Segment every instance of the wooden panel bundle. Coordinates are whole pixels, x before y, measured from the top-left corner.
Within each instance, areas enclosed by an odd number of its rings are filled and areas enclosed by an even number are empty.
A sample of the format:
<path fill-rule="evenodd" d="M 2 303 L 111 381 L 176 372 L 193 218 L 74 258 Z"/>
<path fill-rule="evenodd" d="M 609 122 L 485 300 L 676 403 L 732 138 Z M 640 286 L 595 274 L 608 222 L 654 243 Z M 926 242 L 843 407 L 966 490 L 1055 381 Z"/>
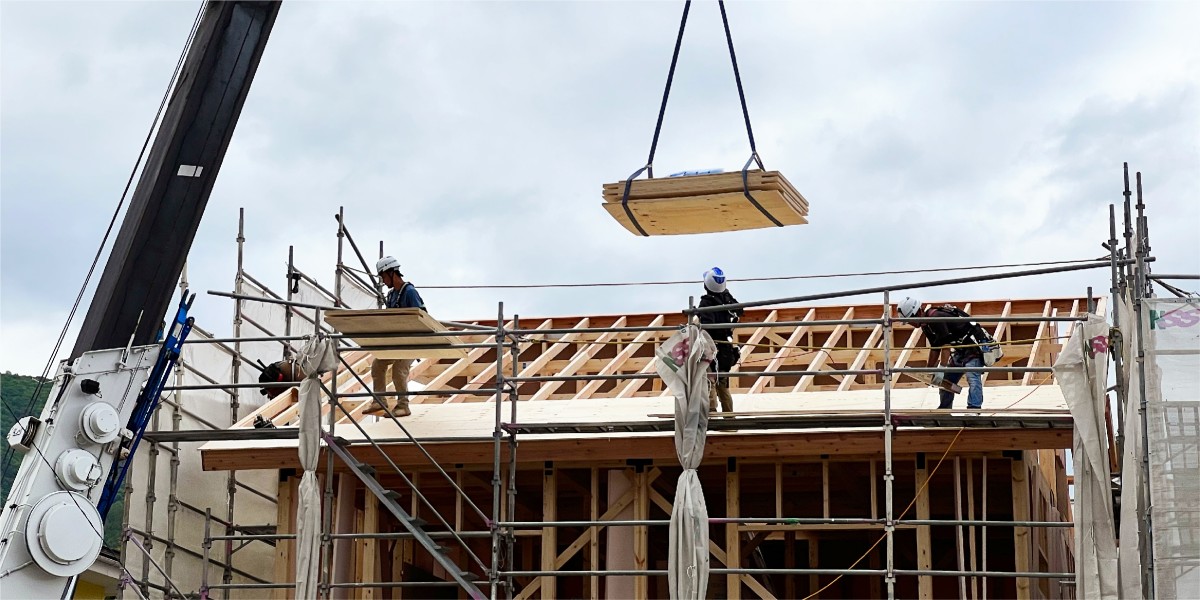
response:
<path fill-rule="evenodd" d="M 360 347 L 371 352 L 375 357 L 388 359 L 447 358 L 466 358 L 466 350 L 449 346 L 463 343 L 458 337 L 443 335 L 415 336 L 411 334 L 447 331 L 443 325 L 418 307 L 397 309 L 353 310 L 329 310 L 324 313 L 325 320 L 339 332 L 350 336 Z M 421 346 L 413 349 L 396 349 L 395 346 Z M 410 334 L 405 336 L 390 337 L 386 334 Z M 392 347 L 385 350 L 379 347 Z"/>
<path fill-rule="evenodd" d="M 634 180 L 630 188 L 628 207 L 648 235 L 672 235 L 706 233 L 774 227 L 773 223 L 745 197 L 741 171 L 725 173 L 678 177 Z M 752 170 L 747 172 L 746 186 L 756 201 L 783 225 L 807 224 L 808 202 L 778 171 Z M 621 204 L 626 181 L 603 185 L 604 209 L 630 232 L 640 235 Z"/>

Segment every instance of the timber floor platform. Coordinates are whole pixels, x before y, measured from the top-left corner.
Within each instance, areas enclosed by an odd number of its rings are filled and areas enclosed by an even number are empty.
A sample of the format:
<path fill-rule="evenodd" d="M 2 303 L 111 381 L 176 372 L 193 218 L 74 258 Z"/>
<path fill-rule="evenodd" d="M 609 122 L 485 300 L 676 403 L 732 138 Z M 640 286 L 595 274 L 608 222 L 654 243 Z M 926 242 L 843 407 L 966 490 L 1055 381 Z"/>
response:
<path fill-rule="evenodd" d="M 711 419 L 705 460 L 722 460 L 729 457 L 797 457 L 827 455 L 868 455 L 882 452 L 882 398 L 879 390 L 855 390 L 843 392 L 809 392 L 734 396 L 738 415 Z M 942 452 L 953 442 L 958 450 L 966 452 L 1070 448 L 1073 437 L 1070 416 L 1058 385 L 987 387 L 984 410 L 936 410 L 938 395 L 933 388 L 893 390 L 895 452 Z M 549 460 L 622 461 L 630 459 L 675 460 L 672 420 L 663 417 L 674 409 L 671 398 L 608 398 L 562 402 L 525 401 L 518 403 L 516 422 L 510 424 L 510 406 L 502 406 L 505 427 L 518 432 L 518 460 L 523 463 Z M 404 426 L 441 464 L 479 464 L 491 462 L 496 409 L 492 402 L 427 405 L 412 404 L 412 415 L 403 419 Z M 298 467 L 296 440 L 245 438 L 208 442 L 200 448 L 205 471 Z M 360 424 L 397 465 L 428 465 L 428 460 L 392 421 L 366 417 Z M 354 426 L 338 426 L 336 434 L 350 442 L 352 453 L 368 463 L 387 464 Z M 508 443 L 501 446 L 507 458 Z"/>
<path fill-rule="evenodd" d="M 745 183 L 741 171 L 715 174 L 635 180 L 630 184 L 627 206 L 622 205 L 626 181 L 603 184 L 603 208 L 628 231 L 641 236 L 638 226 L 648 235 L 674 235 L 708 233 L 765 228 L 777 226 L 763 212 L 768 213 L 783 225 L 799 225 L 808 223 L 808 201 L 777 171 L 747 170 Z M 745 196 L 747 191 L 764 210 L 759 209 Z M 630 218 L 626 208 L 634 215 L 636 224 Z"/>

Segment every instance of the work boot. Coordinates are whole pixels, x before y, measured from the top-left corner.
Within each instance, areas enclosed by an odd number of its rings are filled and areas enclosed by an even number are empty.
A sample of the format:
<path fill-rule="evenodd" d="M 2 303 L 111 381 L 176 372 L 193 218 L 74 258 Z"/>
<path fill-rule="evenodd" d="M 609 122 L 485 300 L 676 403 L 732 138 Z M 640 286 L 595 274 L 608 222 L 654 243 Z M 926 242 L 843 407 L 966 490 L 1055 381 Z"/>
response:
<path fill-rule="evenodd" d="M 411 415 L 411 411 L 409 405 L 407 401 L 401 403 L 397 403 L 392 409 L 393 416 L 399 417 L 403 417 Z"/>

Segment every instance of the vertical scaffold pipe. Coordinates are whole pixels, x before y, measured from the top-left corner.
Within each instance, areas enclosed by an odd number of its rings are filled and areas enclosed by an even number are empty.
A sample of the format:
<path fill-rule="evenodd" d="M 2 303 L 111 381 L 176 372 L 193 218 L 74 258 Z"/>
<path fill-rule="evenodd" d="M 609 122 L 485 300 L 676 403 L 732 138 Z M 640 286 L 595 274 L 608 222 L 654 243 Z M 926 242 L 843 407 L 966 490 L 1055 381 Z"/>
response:
<path fill-rule="evenodd" d="M 1116 235 L 1116 228 L 1115 205 L 1109 204 L 1109 223 L 1110 237 L 1108 243 L 1110 254 L 1111 283 L 1110 288 L 1113 329 L 1119 332 L 1121 327 L 1120 314 L 1120 307 L 1123 300 L 1120 289 L 1120 269 L 1118 265 L 1118 241 Z M 1117 417 L 1120 424 L 1116 441 L 1118 456 L 1123 456 L 1126 418 L 1125 409 L 1125 401 L 1127 392 L 1123 366 L 1122 343 L 1110 343 L 1110 350 L 1115 372 L 1115 388 L 1117 399 Z"/>
<path fill-rule="evenodd" d="M 1140 551 L 1144 576 L 1143 591 L 1146 598 L 1155 598 L 1154 550 L 1153 545 L 1154 540 L 1152 506 L 1152 497 L 1150 493 L 1149 446 L 1148 427 L 1149 423 L 1145 360 L 1144 300 L 1146 288 L 1146 245 L 1141 238 L 1145 233 L 1142 226 L 1143 222 L 1140 173 L 1138 173 L 1138 239 L 1136 239 L 1134 281 L 1132 287 L 1137 333 L 1136 359 L 1139 375 L 1139 416 L 1141 421 L 1142 453 L 1141 459 L 1143 474 L 1140 492 L 1142 499 L 1141 510 L 1142 534 Z"/>
<path fill-rule="evenodd" d="M 892 337 L 890 295 L 889 291 L 883 291 L 883 302 L 884 351 L 883 360 L 884 435 L 885 483 L 885 524 L 886 546 L 886 574 L 887 596 L 889 600 L 895 600 L 894 549 L 894 534 L 895 528 L 894 517 L 892 436 L 891 395 L 891 361 L 890 356 Z"/>
<path fill-rule="evenodd" d="M 500 455 L 502 431 L 503 387 L 504 380 L 503 365 L 505 336 L 503 302 L 499 302 L 495 337 L 496 349 L 495 401 L 495 419 L 493 435 L 493 467 L 492 488 L 493 496 L 492 517 L 488 527 L 491 534 L 491 561 L 488 575 L 489 581 L 489 597 L 494 600 L 498 597 L 500 551 L 501 543 L 498 524 L 501 520 L 501 488 Z"/>
<path fill-rule="evenodd" d="M 510 432 L 508 436 L 509 442 L 509 453 L 508 480 L 506 488 L 507 502 L 507 520 L 511 521 L 516 513 L 517 489 L 517 440 L 515 432 Z M 514 379 L 519 375 L 519 358 L 521 350 L 519 342 L 514 335 L 510 345 L 511 361 L 510 369 Z M 515 554 L 515 529 L 511 527 L 506 531 L 507 559 L 506 567 L 511 571 L 514 566 L 512 558 Z M 510 384 L 509 393 L 511 408 L 510 423 L 517 423 L 517 407 L 519 398 L 518 387 Z M 513 600 L 514 577 L 508 575 L 505 582 L 505 596 L 507 600 Z M 520 330 L 520 325 L 519 315 L 514 315 L 513 330 Z"/>

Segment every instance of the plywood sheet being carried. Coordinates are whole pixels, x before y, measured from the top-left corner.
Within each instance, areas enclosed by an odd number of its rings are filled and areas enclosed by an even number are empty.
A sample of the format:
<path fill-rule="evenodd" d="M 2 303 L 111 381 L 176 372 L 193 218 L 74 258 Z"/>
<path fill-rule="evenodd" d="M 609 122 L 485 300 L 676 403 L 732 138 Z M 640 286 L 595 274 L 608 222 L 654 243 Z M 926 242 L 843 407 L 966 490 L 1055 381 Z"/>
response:
<path fill-rule="evenodd" d="M 371 352 L 375 357 L 387 359 L 464 358 L 468 355 L 464 349 L 450 346 L 463 343 L 458 337 L 447 335 L 413 335 L 424 333 L 429 334 L 448 331 L 443 325 L 423 310 L 416 308 L 355 310 L 330 310 L 325 313 L 325 319 L 336 331 L 350 336 L 360 347 Z M 397 349 L 396 346 L 415 346 L 410 349 L 405 348 Z"/>
<path fill-rule="evenodd" d="M 747 171 L 745 183 L 740 171 L 735 172 L 670 178 L 635 180 L 631 183 L 627 205 L 641 227 L 650 235 L 672 235 L 719 232 L 774 227 L 774 223 L 747 199 L 742 190 L 747 190 L 762 207 L 784 225 L 807 224 L 808 201 L 778 171 Z M 604 184 L 603 193 L 605 210 L 630 232 L 641 235 L 622 205 L 626 181 Z"/>

